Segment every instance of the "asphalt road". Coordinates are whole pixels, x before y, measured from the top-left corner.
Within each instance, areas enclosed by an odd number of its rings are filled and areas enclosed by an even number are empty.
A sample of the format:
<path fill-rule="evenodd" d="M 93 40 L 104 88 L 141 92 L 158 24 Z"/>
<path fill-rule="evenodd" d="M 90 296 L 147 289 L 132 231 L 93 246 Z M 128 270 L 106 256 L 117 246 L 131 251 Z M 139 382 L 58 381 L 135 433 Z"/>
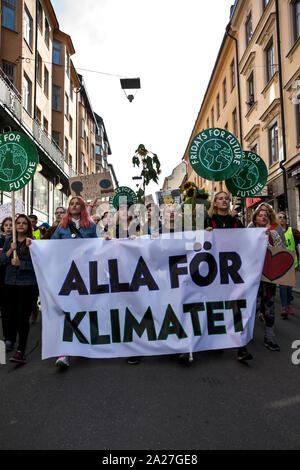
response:
<path fill-rule="evenodd" d="M 254 339 L 248 347 L 255 359 L 246 366 L 235 361 L 235 351 L 195 353 L 195 362 L 189 367 L 181 366 L 174 356 L 146 357 L 140 365 L 129 366 L 124 359 L 98 360 L 72 358 L 72 367 L 64 373 L 54 366 L 55 359 L 40 361 L 41 320 L 31 328 L 28 350 L 39 344 L 29 356 L 27 366 L 16 366 L 10 363 L 0 366 L 0 450 L 20 449 L 45 450 L 134 450 L 269 449 L 300 449 L 300 366 L 292 363 L 292 343 L 300 337 L 300 295 L 296 293 L 293 305 L 297 315 L 284 322 L 277 314 L 277 339 L 281 347 L 280 353 L 266 350 L 263 345 L 263 328 L 260 322 L 256 322 Z M 281 309 L 277 302 L 277 312 Z"/>

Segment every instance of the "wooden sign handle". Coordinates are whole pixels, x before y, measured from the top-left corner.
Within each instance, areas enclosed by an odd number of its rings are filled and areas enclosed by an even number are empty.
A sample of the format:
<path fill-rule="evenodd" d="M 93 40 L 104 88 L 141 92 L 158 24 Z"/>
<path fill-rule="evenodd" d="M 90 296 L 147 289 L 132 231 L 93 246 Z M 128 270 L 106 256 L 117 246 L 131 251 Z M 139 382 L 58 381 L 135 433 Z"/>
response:
<path fill-rule="evenodd" d="M 12 215 L 12 231 L 13 243 L 16 243 L 16 234 L 15 215 L 15 194 L 13 190 L 11 193 L 11 197 Z M 16 259 L 17 255 L 16 250 L 13 250 L 13 258 Z"/>

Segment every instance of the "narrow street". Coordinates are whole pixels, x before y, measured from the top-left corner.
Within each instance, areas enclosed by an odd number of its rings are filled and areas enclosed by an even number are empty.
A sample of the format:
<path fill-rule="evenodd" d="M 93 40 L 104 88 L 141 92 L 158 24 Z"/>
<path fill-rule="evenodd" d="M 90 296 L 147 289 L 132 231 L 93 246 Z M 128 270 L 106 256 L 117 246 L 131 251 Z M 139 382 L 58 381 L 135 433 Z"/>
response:
<path fill-rule="evenodd" d="M 16 366 L 9 363 L 0 367 L 0 392 L 2 399 L 0 414 L 1 449 L 64 450 L 131 450 L 274 449 L 300 449 L 299 411 L 300 405 L 299 380 L 300 365 L 292 364 L 292 343 L 300 338 L 300 294 L 295 293 L 293 304 L 296 315 L 285 321 L 280 318 L 279 297 L 277 293 L 276 323 L 277 337 L 281 352 L 271 352 L 263 347 L 263 325 L 257 319 L 254 339 L 248 346 L 255 359 L 247 365 L 237 363 L 234 350 L 204 352 L 195 354 L 195 362 L 189 367 L 181 366 L 173 356 L 145 357 L 140 365 L 129 366 L 124 359 L 96 360 L 73 357 L 70 369 L 63 372 L 54 367 L 55 359 L 41 361 L 41 318 L 31 329 L 28 351 L 32 350 L 26 366 Z"/>

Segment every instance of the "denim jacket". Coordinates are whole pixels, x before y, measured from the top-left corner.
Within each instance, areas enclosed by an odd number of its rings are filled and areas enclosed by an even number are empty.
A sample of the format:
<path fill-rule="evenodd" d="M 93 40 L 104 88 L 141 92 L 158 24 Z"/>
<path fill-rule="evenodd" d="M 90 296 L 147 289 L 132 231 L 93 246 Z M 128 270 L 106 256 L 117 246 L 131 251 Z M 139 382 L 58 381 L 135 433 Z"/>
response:
<path fill-rule="evenodd" d="M 63 229 L 65 228 L 59 226 L 55 231 L 51 238 L 52 240 L 63 239 L 80 238 L 75 235 L 73 237 L 70 229 L 68 225 L 66 229 Z M 80 232 L 83 238 L 97 238 L 96 225 L 93 221 L 89 227 L 90 228 L 86 229 L 79 227 L 78 231 Z M 73 223 L 73 224 L 75 228 L 75 224 Z"/>
<path fill-rule="evenodd" d="M 12 237 L 8 237 L 5 242 L 2 253 L 0 253 L 0 265 L 6 266 L 5 280 L 5 284 L 12 285 L 24 285 L 22 286 L 31 285 L 36 285 L 37 283 L 33 266 L 30 254 L 29 249 L 26 249 L 25 253 L 22 252 L 18 243 L 17 244 L 17 255 L 20 261 L 20 266 L 13 266 L 11 263 L 13 256 L 7 257 L 6 254 L 10 248 L 12 240 Z"/>

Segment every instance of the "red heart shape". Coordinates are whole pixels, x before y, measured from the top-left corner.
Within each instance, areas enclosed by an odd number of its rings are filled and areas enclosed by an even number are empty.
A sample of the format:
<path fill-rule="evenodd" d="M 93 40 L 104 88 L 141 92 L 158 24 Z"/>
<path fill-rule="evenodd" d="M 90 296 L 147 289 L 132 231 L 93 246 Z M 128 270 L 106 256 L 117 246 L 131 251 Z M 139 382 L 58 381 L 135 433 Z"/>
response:
<path fill-rule="evenodd" d="M 273 255 L 271 250 L 267 249 L 263 270 L 262 274 L 268 279 L 272 281 L 276 280 L 284 276 L 293 265 L 294 261 L 293 256 L 289 253 L 285 251 L 277 253 Z"/>

